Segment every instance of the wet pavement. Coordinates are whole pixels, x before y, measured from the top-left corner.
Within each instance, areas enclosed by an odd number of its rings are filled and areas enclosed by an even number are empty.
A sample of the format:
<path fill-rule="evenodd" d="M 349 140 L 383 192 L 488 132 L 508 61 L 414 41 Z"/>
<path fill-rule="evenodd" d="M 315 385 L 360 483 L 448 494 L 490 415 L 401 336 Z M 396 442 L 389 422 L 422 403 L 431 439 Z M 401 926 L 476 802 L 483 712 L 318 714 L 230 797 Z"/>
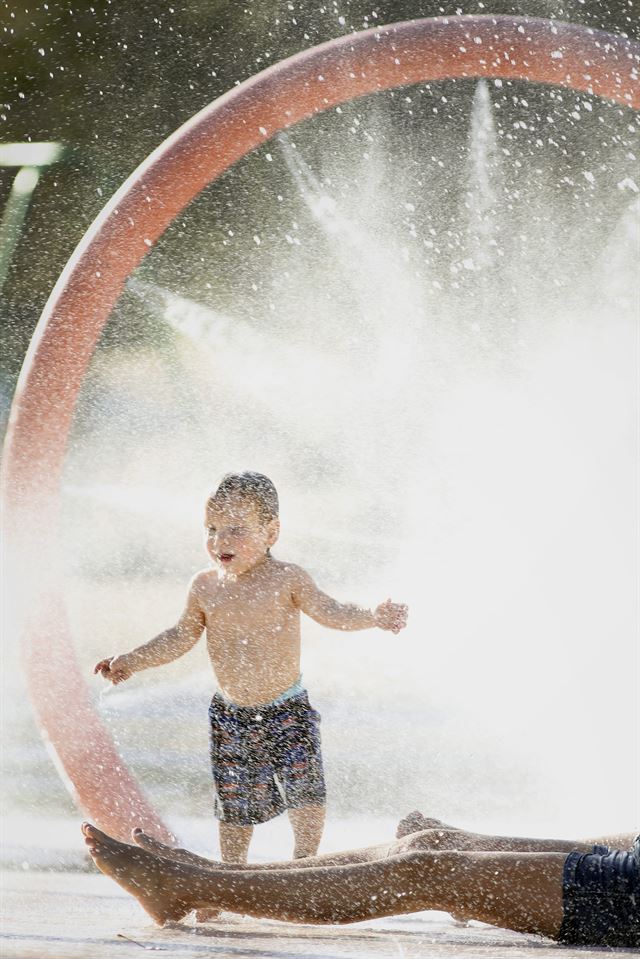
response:
<path fill-rule="evenodd" d="M 540 938 L 504 932 L 481 924 L 460 925 L 439 912 L 344 926 L 302 926 L 228 915 L 216 924 L 197 926 L 191 921 L 160 929 L 149 921 L 137 903 L 110 880 L 98 874 L 41 872 L 29 871 L 5 871 L 2 880 L 3 920 L 0 936 L 0 955 L 5 959 L 132 959 L 144 952 L 168 959 L 239 959 L 398 959 L 541 959 L 553 955 L 574 959 L 601 956 L 602 949 L 567 949 Z M 633 955 L 631 950 L 615 950 L 616 956 Z"/>

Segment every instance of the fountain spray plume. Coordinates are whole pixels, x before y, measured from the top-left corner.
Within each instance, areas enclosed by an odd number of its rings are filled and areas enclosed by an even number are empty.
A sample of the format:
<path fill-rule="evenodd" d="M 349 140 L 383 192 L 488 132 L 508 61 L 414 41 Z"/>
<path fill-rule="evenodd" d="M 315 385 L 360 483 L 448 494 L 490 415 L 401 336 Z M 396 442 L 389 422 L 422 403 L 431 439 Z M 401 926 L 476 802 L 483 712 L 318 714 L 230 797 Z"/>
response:
<path fill-rule="evenodd" d="M 288 135 L 280 133 L 278 140 L 284 160 L 302 199 L 323 232 L 342 283 L 353 290 L 358 315 L 352 318 L 366 336 L 359 362 L 369 353 L 374 364 L 373 373 L 387 374 L 390 388 L 396 379 L 401 383 L 411 364 L 415 342 L 407 334 L 421 325 L 424 318 L 424 304 L 421 289 L 414 281 L 402 246 L 395 237 L 385 205 L 385 196 L 379 196 L 375 205 L 358 204 L 357 216 L 349 215 L 311 168 Z M 402 307 L 404 336 L 398 338 L 396 327 L 397 310 Z M 359 179 L 366 183 L 371 176 L 370 160 L 367 167 L 362 167 Z M 370 148 L 375 152 L 375 138 Z M 382 157 L 377 157 L 376 162 L 382 163 Z"/>
<path fill-rule="evenodd" d="M 361 345 L 353 360 L 350 378 L 363 381 L 357 406 L 354 410 L 348 444 L 351 469 L 363 485 L 370 485 L 373 478 L 380 490 L 393 487 L 391 476 L 408 475 L 412 467 L 413 457 L 406 447 L 406 436 L 419 429 L 416 416 L 424 401 L 424 362 L 430 340 L 423 286 L 417 283 L 408 249 L 396 238 L 393 222 L 398 210 L 387 208 L 388 197 L 382 193 L 377 196 L 375 204 L 362 202 L 362 198 L 356 191 L 354 212 L 347 211 L 314 172 L 287 135 L 281 134 L 278 139 L 285 162 L 303 201 L 320 228 L 332 257 L 334 281 L 352 291 L 355 315 L 346 318 L 348 325 L 359 332 Z M 360 160 L 355 182 L 366 184 L 371 178 L 371 162 L 384 166 L 385 158 L 377 154 L 377 137 L 371 137 L 370 149 L 376 159 Z M 372 384 L 384 382 L 384 390 L 372 389 Z"/>
<path fill-rule="evenodd" d="M 210 449 L 219 445 L 220 416 L 233 417 L 244 432 L 244 442 L 257 448 L 265 441 L 264 426 L 255 424 L 256 410 L 260 411 L 266 423 L 276 423 L 287 432 L 290 444 L 307 446 L 309 430 L 330 449 L 342 449 L 344 442 L 336 417 L 326 417 L 326 381 L 342 383 L 341 403 L 367 392 L 368 378 L 350 364 L 348 353 L 312 347 L 309 341 L 302 345 L 271 334 L 241 318 L 232 318 L 206 306 L 157 286 L 135 280 L 129 284 L 133 293 L 142 298 L 153 314 L 168 324 L 191 348 L 182 354 L 187 382 L 195 382 L 203 413 L 202 422 L 208 424 Z"/>
<path fill-rule="evenodd" d="M 468 142 L 468 152 L 466 168 L 467 186 L 464 196 L 464 210 L 461 218 L 465 226 L 461 241 L 461 254 L 457 269 L 471 287 L 470 295 L 473 306 L 473 322 L 480 325 L 488 325 L 496 332 L 500 324 L 496 314 L 505 310 L 504 284 L 501 280 L 504 269 L 504 233 L 507 223 L 503 202 L 504 184 L 491 98 L 486 81 L 482 80 L 477 84 L 473 97 Z"/>

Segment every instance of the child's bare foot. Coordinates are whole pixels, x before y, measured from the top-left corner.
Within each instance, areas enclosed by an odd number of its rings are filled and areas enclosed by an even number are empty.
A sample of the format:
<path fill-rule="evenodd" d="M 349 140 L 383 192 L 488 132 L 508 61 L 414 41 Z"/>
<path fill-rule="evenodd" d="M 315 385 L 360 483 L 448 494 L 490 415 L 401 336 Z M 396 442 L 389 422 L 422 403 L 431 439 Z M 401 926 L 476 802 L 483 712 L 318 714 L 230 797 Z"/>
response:
<path fill-rule="evenodd" d="M 413 811 L 401 819 L 396 830 L 396 838 L 400 839 L 408 835 L 425 830 L 434 829 L 440 829 L 451 830 L 455 828 L 448 825 L 438 819 L 426 817 L 419 811 Z"/>
<path fill-rule="evenodd" d="M 145 850 L 124 844 L 110 837 L 89 823 L 83 823 L 82 830 L 92 858 L 100 871 L 114 880 L 138 900 L 147 913 L 160 925 L 183 918 L 193 907 L 180 897 L 180 866 L 167 860 L 162 862 L 155 856 Z"/>

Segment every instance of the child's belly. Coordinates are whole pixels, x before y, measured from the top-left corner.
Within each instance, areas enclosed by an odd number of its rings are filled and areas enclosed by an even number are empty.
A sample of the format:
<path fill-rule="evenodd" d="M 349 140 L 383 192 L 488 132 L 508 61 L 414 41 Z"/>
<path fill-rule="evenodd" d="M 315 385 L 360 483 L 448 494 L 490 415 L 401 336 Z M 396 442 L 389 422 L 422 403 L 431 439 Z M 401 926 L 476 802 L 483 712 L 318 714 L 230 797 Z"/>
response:
<path fill-rule="evenodd" d="M 271 640 L 263 642 L 252 637 L 226 636 L 208 640 L 209 654 L 219 687 L 226 697 L 239 705 L 255 705 L 270 702 L 291 686 L 300 676 L 300 641 L 297 637 L 280 638 L 276 647 Z"/>

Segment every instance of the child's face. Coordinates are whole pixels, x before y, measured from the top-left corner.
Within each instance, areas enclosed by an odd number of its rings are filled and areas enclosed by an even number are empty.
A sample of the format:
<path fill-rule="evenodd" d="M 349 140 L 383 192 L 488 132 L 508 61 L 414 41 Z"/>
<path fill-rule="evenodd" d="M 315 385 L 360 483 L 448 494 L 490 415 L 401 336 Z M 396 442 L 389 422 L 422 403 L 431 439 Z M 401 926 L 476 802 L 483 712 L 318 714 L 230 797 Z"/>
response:
<path fill-rule="evenodd" d="M 276 541 L 279 529 L 277 520 L 265 523 L 255 503 L 250 500 L 231 496 L 221 504 L 211 503 L 207 505 L 205 519 L 207 552 L 218 568 L 232 574 L 238 575 L 246 572 L 263 560 L 269 547 Z"/>

